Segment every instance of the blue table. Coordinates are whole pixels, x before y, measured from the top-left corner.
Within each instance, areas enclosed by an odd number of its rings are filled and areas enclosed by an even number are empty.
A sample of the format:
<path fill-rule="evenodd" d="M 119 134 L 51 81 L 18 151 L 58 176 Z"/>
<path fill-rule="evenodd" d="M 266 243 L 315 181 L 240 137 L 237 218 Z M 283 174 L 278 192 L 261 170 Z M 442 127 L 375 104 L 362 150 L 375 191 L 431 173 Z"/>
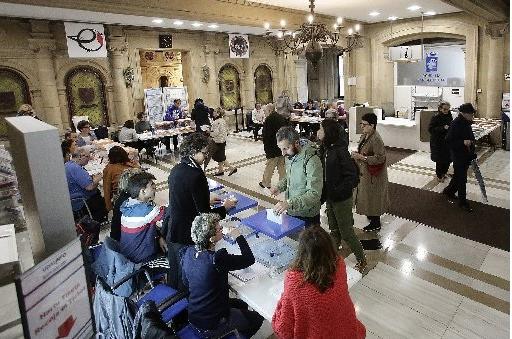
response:
<path fill-rule="evenodd" d="M 247 226 L 274 239 L 274 240 L 278 240 L 284 237 L 297 232 L 303 229 L 305 225 L 304 221 L 294 217 L 285 214 L 282 218 L 283 222 L 280 224 L 274 222 L 267 219 L 267 211 L 263 210 L 247 218 L 241 220 L 242 224 Z"/>
<path fill-rule="evenodd" d="M 213 180 L 208 178 L 207 180 L 208 182 L 209 191 L 212 192 L 223 188 L 224 186 L 221 184 Z"/>
<path fill-rule="evenodd" d="M 236 206 L 228 210 L 227 213 L 229 215 L 233 215 L 245 210 L 255 207 L 259 204 L 258 203 L 257 201 L 250 198 L 241 194 L 233 192 L 224 192 L 226 193 L 218 194 L 221 199 L 224 200 L 228 198 L 229 196 L 233 195 L 236 197 L 237 201 Z M 219 207 L 223 204 L 220 203 L 213 206 L 214 208 Z"/>

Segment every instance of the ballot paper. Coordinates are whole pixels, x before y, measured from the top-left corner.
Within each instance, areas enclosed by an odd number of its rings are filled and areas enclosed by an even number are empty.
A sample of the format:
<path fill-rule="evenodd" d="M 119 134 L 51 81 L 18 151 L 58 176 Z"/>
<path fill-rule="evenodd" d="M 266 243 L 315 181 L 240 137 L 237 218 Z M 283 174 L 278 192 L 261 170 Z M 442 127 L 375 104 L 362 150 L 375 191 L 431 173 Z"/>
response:
<path fill-rule="evenodd" d="M 247 282 L 253 279 L 264 275 L 268 273 L 268 268 L 261 264 L 257 262 L 247 268 L 235 271 L 231 271 L 230 274 L 231 274 L 238 279 L 244 282 Z"/>
<path fill-rule="evenodd" d="M 282 214 L 280 215 L 275 214 L 275 213 L 273 209 L 267 209 L 267 213 L 266 215 L 268 220 L 272 221 L 273 222 L 278 224 L 282 224 L 283 220 Z"/>

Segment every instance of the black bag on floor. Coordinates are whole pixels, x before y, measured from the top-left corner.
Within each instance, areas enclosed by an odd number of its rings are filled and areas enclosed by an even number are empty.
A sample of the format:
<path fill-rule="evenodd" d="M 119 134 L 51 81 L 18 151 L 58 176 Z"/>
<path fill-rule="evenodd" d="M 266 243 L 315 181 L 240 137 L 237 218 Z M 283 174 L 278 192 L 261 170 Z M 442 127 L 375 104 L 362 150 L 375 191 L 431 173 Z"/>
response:
<path fill-rule="evenodd" d="M 77 234 L 80 238 L 83 246 L 88 247 L 97 244 L 99 240 L 100 227 L 100 223 L 92 219 L 89 215 L 86 215 L 80 219 L 76 225 L 76 230 Z"/>

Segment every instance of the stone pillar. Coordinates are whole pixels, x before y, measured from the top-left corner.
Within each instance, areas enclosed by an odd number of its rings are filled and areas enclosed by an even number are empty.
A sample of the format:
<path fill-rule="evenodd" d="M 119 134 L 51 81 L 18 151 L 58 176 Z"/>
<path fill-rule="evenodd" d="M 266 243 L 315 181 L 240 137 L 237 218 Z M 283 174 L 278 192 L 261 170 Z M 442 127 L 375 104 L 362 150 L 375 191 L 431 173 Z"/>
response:
<path fill-rule="evenodd" d="M 503 81 L 504 73 L 503 69 L 504 47 L 504 40 L 503 35 L 505 27 L 501 24 L 489 24 L 486 28 L 486 33 L 490 35 L 488 54 L 487 81 L 487 90 L 485 94 L 486 98 L 486 105 L 480 108 L 479 112 L 481 116 L 489 118 L 500 118 L 501 104 L 503 89 Z"/>
<path fill-rule="evenodd" d="M 69 117 L 69 112 L 67 102 L 66 88 L 61 88 L 57 90 L 60 108 L 62 125 L 63 129 L 71 128 L 72 122 Z"/>
<path fill-rule="evenodd" d="M 244 110 L 246 110 L 254 108 L 255 102 L 255 82 L 254 75 L 252 71 L 252 62 L 251 58 L 246 58 L 248 59 L 243 59 L 243 67 L 245 75 L 244 80 L 245 85 L 244 87 L 245 97 L 245 101 L 241 103 L 244 107 Z"/>
<path fill-rule="evenodd" d="M 56 48 L 56 44 L 51 33 L 31 33 L 32 38 L 29 41 L 29 47 L 35 54 L 35 61 L 37 68 L 43 107 L 44 112 L 35 112 L 40 114 L 45 121 L 61 130 L 62 130 L 62 122 L 60 108 L 60 104 L 57 90 L 56 79 L 53 57 L 53 52 Z"/>
<path fill-rule="evenodd" d="M 286 87 L 285 74 L 284 56 L 281 52 L 281 54 L 277 56 L 278 81 L 277 83 L 278 85 L 277 92 L 277 96 L 279 96 L 285 88 Z"/>
<path fill-rule="evenodd" d="M 308 90 L 307 73 L 308 71 L 307 66 L 307 62 L 303 57 L 298 57 L 295 61 L 296 81 L 296 85 L 297 101 L 303 102 L 307 101 L 308 97 Z"/>
<path fill-rule="evenodd" d="M 122 124 L 127 120 L 132 119 L 132 112 L 130 112 L 129 103 L 129 98 L 123 74 L 123 71 L 128 64 L 127 51 L 127 43 L 123 34 L 122 29 L 123 28 L 111 26 L 109 28 L 110 33 L 109 36 L 108 49 L 110 53 L 111 68 L 111 72 L 113 80 L 113 84 L 114 98 L 113 98 L 116 117 L 116 121 Z"/>
<path fill-rule="evenodd" d="M 218 48 L 215 48 L 215 33 L 206 32 L 205 35 L 205 43 L 203 47 L 205 58 L 205 63 L 201 69 L 202 73 L 201 78 L 207 89 L 205 99 L 207 103 L 213 107 L 216 107 L 220 104 L 219 95 L 218 73 L 216 65 L 216 56 L 220 52 Z"/>

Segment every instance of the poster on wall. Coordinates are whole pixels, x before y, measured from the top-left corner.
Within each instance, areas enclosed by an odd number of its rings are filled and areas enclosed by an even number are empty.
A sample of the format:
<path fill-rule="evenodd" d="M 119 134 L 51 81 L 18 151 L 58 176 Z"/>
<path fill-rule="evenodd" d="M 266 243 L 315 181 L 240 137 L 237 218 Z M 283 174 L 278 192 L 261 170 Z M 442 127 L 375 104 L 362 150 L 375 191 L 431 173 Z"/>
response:
<path fill-rule="evenodd" d="M 100 24 L 77 23 L 65 22 L 65 31 L 68 50 L 68 54 L 70 58 L 106 58 L 107 56 L 106 41 L 104 31 L 104 26 Z"/>
<path fill-rule="evenodd" d="M 425 63 L 425 70 L 427 73 L 436 72 L 438 71 L 438 56 L 437 52 L 433 51 L 432 51 L 428 53 L 427 52 Z"/>
<path fill-rule="evenodd" d="M 16 286 L 25 339 L 26 338 L 90 338 L 93 333 L 92 315 L 80 241 L 77 239 L 22 274 L 20 278 L 16 280 Z"/>
<path fill-rule="evenodd" d="M 164 108 L 162 98 L 162 92 L 161 88 L 151 88 L 147 89 L 144 89 L 144 99 L 145 111 L 148 116 L 149 122 L 158 122 L 163 120 Z"/>
<path fill-rule="evenodd" d="M 249 42 L 248 35 L 236 34 L 229 34 L 229 44 L 230 58 L 249 58 Z"/>
<path fill-rule="evenodd" d="M 164 110 L 165 111 L 172 105 L 175 99 L 180 99 L 181 101 L 181 105 L 182 109 L 187 108 L 188 106 L 188 94 L 187 87 L 185 86 L 183 87 L 165 87 L 161 90 L 163 90 L 163 98 L 162 98 Z"/>

